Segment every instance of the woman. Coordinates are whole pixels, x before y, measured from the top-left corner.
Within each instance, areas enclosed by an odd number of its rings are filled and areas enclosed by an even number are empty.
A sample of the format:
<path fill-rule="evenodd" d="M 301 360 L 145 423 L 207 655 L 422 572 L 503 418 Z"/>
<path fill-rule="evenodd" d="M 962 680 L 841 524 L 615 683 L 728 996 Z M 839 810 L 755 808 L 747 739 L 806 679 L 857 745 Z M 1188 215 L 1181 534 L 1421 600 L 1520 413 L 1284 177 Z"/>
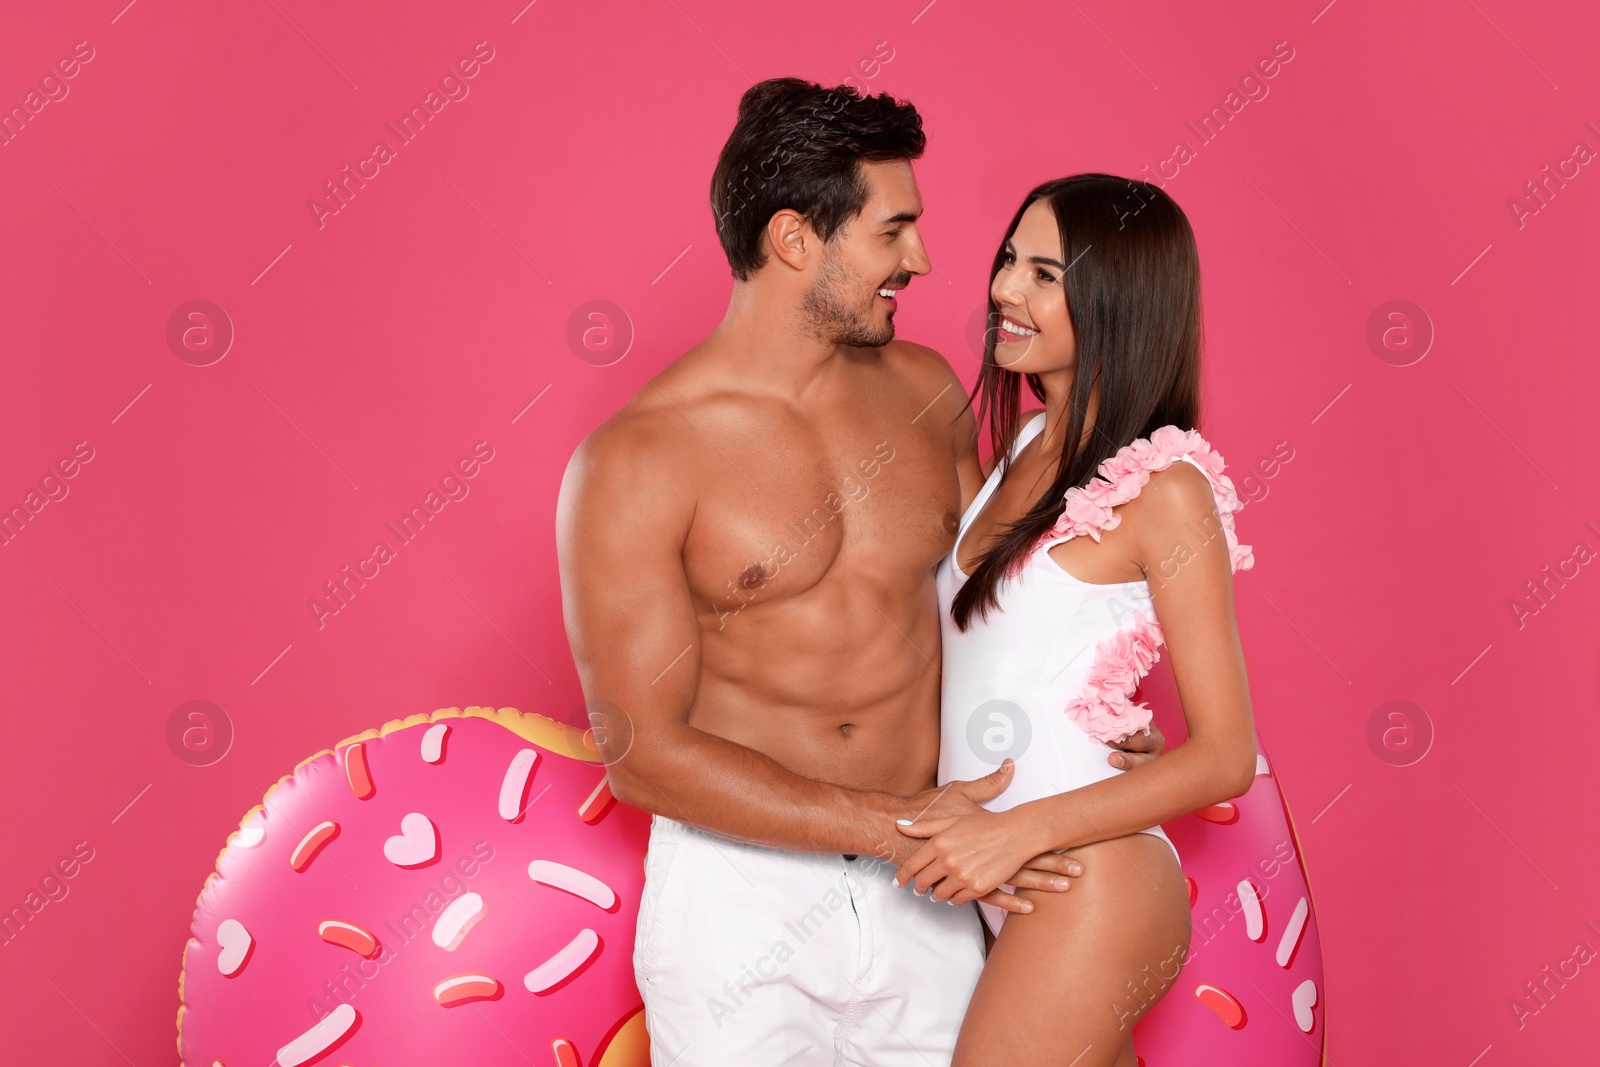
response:
<path fill-rule="evenodd" d="M 1232 570 L 1251 565 L 1250 549 L 1236 543 L 1231 515 L 1240 504 L 1217 456 L 1198 434 L 1200 329 L 1198 257 L 1191 228 L 1178 205 L 1152 184 L 1087 173 L 1047 183 L 1028 193 L 992 266 L 989 336 L 977 389 L 979 424 L 988 416 L 997 459 L 935 578 L 944 613 L 941 782 L 982 775 L 1007 756 L 1016 761 L 1012 786 L 975 815 L 902 824 L 902 832 L 927 839 L 895 878 L 958 905 L 991 892 L 1026 859 L 1046 850 L 1068 850 L 1086 869 L 1067 894 L 1021 891 L 1035 906 L 1025 915 L 981 905 L 995 939 L 957 1042 L 954 1067 L 1046 1062 L 1135 1067 L 1132 1026 L 1170 986 L 1189 949 L 1189 893 L 1174 849 L 1158 824 L 1247 792 L 1256 769 L 1255 733 L 1232 599 Z M 1109 765 L 1110 742 L 1148 727 L 1150 710 L 1129 700 L 1165 638 L 1188 725 L 1188 741 L 1153 763 L 1124 772 Z M 1023 380 L 1044 409 L 1017 414 Z"/>

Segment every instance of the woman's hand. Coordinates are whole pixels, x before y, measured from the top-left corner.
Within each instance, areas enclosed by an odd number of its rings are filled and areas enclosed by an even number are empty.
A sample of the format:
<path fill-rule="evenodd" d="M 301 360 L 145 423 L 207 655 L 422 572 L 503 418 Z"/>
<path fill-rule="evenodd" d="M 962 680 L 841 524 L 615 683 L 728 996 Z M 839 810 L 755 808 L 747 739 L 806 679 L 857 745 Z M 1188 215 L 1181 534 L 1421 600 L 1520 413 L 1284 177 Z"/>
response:
<path fill-rule="evenodd" d="M 932 899 L 961 904 L 985 897 L 1016 876 L 1021 868 L 1040 854 L 1040 847 L 1029 839 L 1024 820 L 1008 812 L 995 813 L 984 810 L 973 814 L 897 822 L 898 829 L 907 836 L 926 839 L 899 869 L 894 879 L 901 887 L 914 882 L 916 893 L 931 891 Z"/>
<path fill-rule="evenodd" d="M 1113 750 L 1107 759 L 1113 766 L 1126 770 L 1151 762 L 1163 754 L 1165 747 L 1165 736 L 1153 722 L 1147 726 L 1147 731 L 1136 731 L 1124 740 L 1112 743 Z"/>

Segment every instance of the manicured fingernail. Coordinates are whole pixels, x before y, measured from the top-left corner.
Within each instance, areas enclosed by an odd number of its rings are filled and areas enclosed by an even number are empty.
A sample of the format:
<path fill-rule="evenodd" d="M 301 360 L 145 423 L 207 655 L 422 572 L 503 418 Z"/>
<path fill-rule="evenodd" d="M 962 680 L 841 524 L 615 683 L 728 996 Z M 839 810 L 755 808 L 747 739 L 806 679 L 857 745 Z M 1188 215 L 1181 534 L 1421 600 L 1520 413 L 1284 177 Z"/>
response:
<path fill-rule="evenodd" d="M 1071 863 L 1068 868 L 1069 872 L 1072 876 L 1080 876 L 1083 872 L 1082 864 L 1075 863 Z"/>
<path fill-rule="evenodd" d="M 1112 758 L 1113 765 L 1119 767 L 1124 766 L 1125 761 L 1123 756 L 1119 755 L 1114 755 Z"/>
<path fill-rule="evenodd" d="M 1065 890 L 1071 883 L 1066 879 L 1055 879 L 1052 884 L 1054 889 L 1058 891 Z"/>
<path fill-rule="evenodd" d="M 898 825 L 907 826 L 913 824 L 914 820 L 904 819 L 898 819 L 897 822 Z"/>

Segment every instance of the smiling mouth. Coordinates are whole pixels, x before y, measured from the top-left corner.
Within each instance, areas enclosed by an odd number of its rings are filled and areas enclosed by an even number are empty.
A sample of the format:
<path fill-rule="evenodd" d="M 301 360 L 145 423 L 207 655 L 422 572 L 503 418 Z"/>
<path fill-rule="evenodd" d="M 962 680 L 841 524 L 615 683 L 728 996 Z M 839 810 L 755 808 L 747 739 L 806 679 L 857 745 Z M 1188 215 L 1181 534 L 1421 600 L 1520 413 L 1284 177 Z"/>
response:
<path fill-rule="evenodd" d="M 997 338 L 1003 342 L 1013 342 L 1030 339 L 1040 333 L 1037 329 L 1026 326 L 1006 316 L 1002 315 L 999 320 Z"/>

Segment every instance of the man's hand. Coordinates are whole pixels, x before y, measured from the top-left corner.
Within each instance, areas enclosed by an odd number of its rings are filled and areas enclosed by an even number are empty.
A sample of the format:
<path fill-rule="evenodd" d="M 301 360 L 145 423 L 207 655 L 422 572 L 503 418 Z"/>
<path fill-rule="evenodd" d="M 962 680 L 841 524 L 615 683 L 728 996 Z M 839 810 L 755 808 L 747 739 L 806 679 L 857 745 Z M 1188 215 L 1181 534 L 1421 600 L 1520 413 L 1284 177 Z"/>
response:
<path fill-rule="evenodd" d="M 1124 740 L 1112 746 L 1118 751 L 1112 752 L 1108 758 L 1111 765 L 1126 770 L 1151 762 L 1163 753 L 1165 745 L 1165 737 L 1153 721 L 1149 726 L 1149 736 L 1137 731 Z"/>
<path fill-rule="evenodd" d="M 1083 875 L 1084 868 L 1081 862 L 1062 853 L 1050 851 L 1033 858 L 1012 876 L 1005 880 L 1007 884 L 1019 889 L 1031 889 L 1045 891 L 1064 892 L 1071 888 L 1072 879 Z M 993 897 L 1003 895 L 1010 901 L 1010 894 L 991 894 L 983 899 L 989 903 L 996 903 Z M 1021 910 L 1014 907 L 1007 907 L 1007 910 Z"/>

